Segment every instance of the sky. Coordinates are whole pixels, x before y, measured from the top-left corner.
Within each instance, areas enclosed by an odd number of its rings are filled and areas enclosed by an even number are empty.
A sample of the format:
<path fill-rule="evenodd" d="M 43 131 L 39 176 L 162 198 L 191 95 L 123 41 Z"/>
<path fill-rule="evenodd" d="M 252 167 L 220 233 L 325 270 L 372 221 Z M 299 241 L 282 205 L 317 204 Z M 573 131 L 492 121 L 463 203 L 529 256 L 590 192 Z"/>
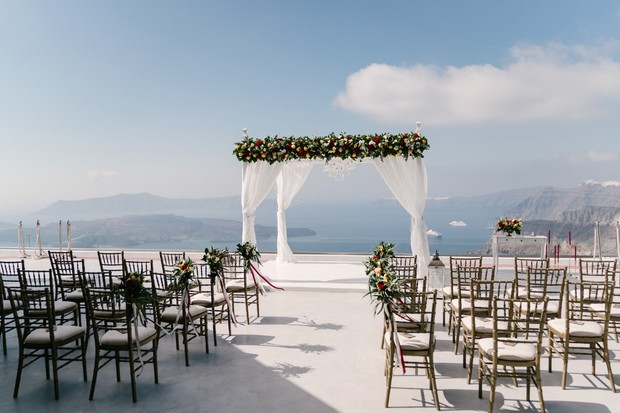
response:
<path fill-rule="evenodd" d="M 620 5 L 616 1 L 529 0 L 511 1 L 366 1 L 362 0 L 162 1 L 0 0 L 0 220 L 41 209 L 58 200 L 76 200 L 145 192 L 172 198 L 200 198 L 241 195 L 241 165 L 231 153 L 246 127 L 251 137 L 282 136 L 324 136 L 331 132 L 361 134 L 411 132 L 419 120 L 431 147 L 425 154 L 429 197 L 476 195 L 537 186 L 573 187 L 587 180 L 620 182 Z M 295 202 L 374 199 L 392 196 L 371 164 L 361 164 L 342 181 L 334 181 L 318 164 Z"/>

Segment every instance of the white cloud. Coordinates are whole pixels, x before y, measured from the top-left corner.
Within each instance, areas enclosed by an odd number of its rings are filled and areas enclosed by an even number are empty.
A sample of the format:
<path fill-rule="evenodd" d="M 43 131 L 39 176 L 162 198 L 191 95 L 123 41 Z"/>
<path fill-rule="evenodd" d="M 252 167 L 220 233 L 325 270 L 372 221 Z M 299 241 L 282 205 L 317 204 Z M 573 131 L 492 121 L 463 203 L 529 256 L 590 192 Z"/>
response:
<path fill-rule="evenodd" d="M 106 178 L 116 175 L 116 171 L 109 171 L 93 170 L 88 172 L 88 177 L 100 181 L 105 179 Z"/>
<path fill-rule="evenodd" d="M 488 122 L 507 123 L 546 119 L 564 120 L 611 116 L 618 115 L 614 107 L 620 106 L 620 59 L 614 57 L 620 49 L 620 42 L 610 42 L 597 47 L 569 46 L 555 44 L 544 46 L 529 45 L 511 48 L 509 63 L 502 67 L 486 64 L 472 65 L 461 67 L 438 67 L 420 64 L 409 67 L 400 67 L 384 64 L 372 64 L 348 76 L 345 89 L 333 100 L 336 106 L 349 111 L 362 114 L 381 121 L 410 124 L 418 120 L 433 124 L 470 124 Z"/>
<path fill-rule="evenodd" d="M 610 162 L 614 161 L 618 159 L 618 155 L 616 153 L 610 152 L 599 152 L 594 150 L 590 150 L 587 154 L 587 158 L 591 161 L 597 163 Z"/>

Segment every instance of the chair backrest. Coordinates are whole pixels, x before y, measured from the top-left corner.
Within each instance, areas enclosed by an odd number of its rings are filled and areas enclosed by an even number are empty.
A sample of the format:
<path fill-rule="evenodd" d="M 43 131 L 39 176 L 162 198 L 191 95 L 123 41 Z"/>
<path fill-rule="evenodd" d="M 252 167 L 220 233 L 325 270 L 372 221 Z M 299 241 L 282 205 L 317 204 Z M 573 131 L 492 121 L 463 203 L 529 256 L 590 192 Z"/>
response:
<path fill-rule="evenodd" d="M 124 335 L 129 336 L 128 344 L 130 343 L 133 332 L 130 321 L 131 317 L 131 306 L 127 306 L 121 296 L 113 289 L 92 287 L 88 287 L 84 289 L 86 301 L 88 316 L 93 329 L 95 341 L 98 348 L 102 335 L 108 331 L 115 331 L 120 335 Z"/>
<path fill-rule="evenodd" d="M 579 273 L 581 281 L 595 280 L 599 280 L 604 279 L 608 271 L 615 271 L 616 267 L 616 259 L 589 259 L 579 258 Z"/>
<path fill-rule="evenodd" d="M 123 266 L 124 274 L 135 273 L 144 275 L 145 277 L 149 277 L 153 272 L 153 260 L 123 260 Z"/>
<path fill-rule="evenodd" d="M 46 288 L 37 289 L 25 288 L 17 290 L 13 290 L 9 297 L 13 310 L 18 338 L 20 342 L 31 333 L 31 331 L 39 328 L 46 327 L 45 330 L 49 335 L 53 341 L 56 322 L 54 315 L 54 309 L 53 290 Z M 17 314 L 21 310 L 22 314 Z"/>
<path fill-rule="evenodd" d="M 528 276 L 527 287 L 528 294 L 527 298 L 547 297 L 549 302 L 547 308 L 547 318 L 554 318 L 562 316 L 562 310 L 565 303 L 565 285 L 568 275 L 566 267 L 558 267 L 556 268 L 548 268 L 544 270 L 532 270 Z"/>
<path fill-rule="evenodd" d="M 162 267 L 162 271 L 167 274 L 171 274 L 174 270 L 176 268 L 177 264 L 185 260 L 186 256 L 186 252 L 164 252 L 160 251 L 159 253 L 161 265 Z"/>
<path fill-rule="evenodd" d="M 540 357 L 542 344 L 543 335 L 546 323 L 546 315 L 548 300 L 547 298 L 517 298 L 494 296 L 492 303 L 493 330 L 494 348 L 494 356 L 497 357 L 499 343 L 512 343 L 524 340 L 537 343 L 537 357 Z"/>
<path fill-rule="evenodd" d="M 51 269 L 45 270 L 33 270 L 30 269 L 26 270 L 19 270 L 20 289 L 23 290 L 29 289 L 32 290 L 41 290 L 48 289 L 52 294 L 55 290 L 55 281 Z"/>
<path fill-rule="evenodd" d="M 608 280 L 613 280 L 613 285 L 612 302 L 612 306 L 616 309 L 620 308 L 620 271 L 618 270 L 613 271 L 609 270 L 608 273 Z"/>
<path fill-rule="evenodd" d="M 1 293 L 3 298 L 8 301 L 9 297 L 8 292 L 13 289 L 20 289 L 19 271 L 25 271 L 25 265 L 24 260 L 2 260 L 0 263 L 0 276 L 2 283 L 3 288 Z"/>
<path fill-rule="evenodd" d="M 399 281 L 403 295 L 399 300 L 400 308 L 399 306 L 399 311 L 404 312 L 409 312 L 418 313 L 420 307 L 425 305 L 425 302 L 416 301 L 422 298 L 426 299 L 426 295 L 419 293 L 426 293 L 427 277 L 421 278 L 403 279 Z"/>
<path fill-rule="evenodd" d="M 458 280 L 458 267 L 478 267 L 482 266 L 482 256 L 474 257 L 464 257 L 450 256 L 449 259 L 450 283 L 451 293 L 453 296 L 457 296 Z"/>
<path fill-rule="evenodd" d="M 429 334 L 429 349 L 433 349 L 433 338 L 435 326 L 435 320 L 437 296 L 437 290 L 425 291 L 412 292 L 407 306 L 399 308 L 399 312 L 405 316 L 415 319 L 415 323 L 419 325 L 419 330 Z M 388 330 L 391 337 L 395 330 L 395 319 L 394 312 L 389 312 L 389 317 Z"/>
<path fill-rule="evenodd" d="M 549 258 L 514 257 L 514 278 L 516 282 L 516 289 L 525 289 L 527 286 L 527 278 L 528 268 L 535 270 L 543 270 L 549 267 Z"/>
<path fill-rule="evenodd" d="M 389 263 L 397 277 L 402 279 L 407 278 L 416 278 L 417 274 L 417 255 L 396 255 L 389 258 Z"/>
<path fill-rule="evenodd" d="M 98 251 L 98 259 L 101 271 L 110 271 L 114 275 L 119 277 L 123 275 L 123 271 L 124 251 Z"/>
<path fill-rule="evenodd" d="M 600 281 L 593 281 L 589 280 L 583 281 L 573 281 L 567 280 L 565 283 L 566 287 L 565 294 L 567 298 L 567 304 L 564 308 L 564 318 L 567 320 L 590 320 L 592 316 L 590 305 L 597 304 L 605 304 L 605 314 L 609 313 L 612 300 L 613 288 L 614 280 L 606 277 Z M 607 331 L 608 317 L 605 317 L 604 323 L 605 327 L 605 331 Z"/>
<path fill-rule="evenodd" d="M 462 304 L 471 310 L 470 314 L 478 314 L 482 312 L 488 314 L 490 313 L 493 303 L 494 297 L 510 297 L 514 288 L 515 283 L 514 280 L 495 280 L 477 279 L 471 278 L 469 281 L 469 298 L 467 304 Z"/>
<path fill-rule="evenodd" d="M 243 257 L 239 253 L 235 252 L 231 252 L 224 257 L 224 266 L 223 270 L 224 274 L 224 278 L 227 280 L 232 279 L 246 279 L 245 263 Z"/>
<path fill-rule="evenodd" d="M 88 271 L 90 272 L 80 271 L 79 273 L 80 281 L 83 288 L 104 288 L 111 289 L 115 288 L 119 285 L 120 281 L 112 272 L 108 270 L 102 271 Z"/>
<path fill-rule="evenodd" d="M 457 266 L 457 281 L 455 293 L 457 297 L 469 297 L 470 280 L 487 281 L 493 281 L 495 277 L 495 266 Z"/>
<path fill-rule="evenodd" d="M 85 271 L 85 264 L 83 259 L 74 259 L 72 253 L 56 252 L 53 258 L 50 254 L 51 269 L 55 280 L 55 284 L 57 289 L 56 294 L 57 297 L 61 296 L 63 299 L 66 292 L 82 288 L 81 287 L 79 277 L 79 272 Z M 50 253 L 54 253 L 52 250 Z"/>
<path fill-rule="evenodd" d="M 198 285 L 200 292 L 209 291 L 213 286 L 217 286 L 217 282 L 215 277 L 211 277 L 210 269 L 207 263 L 198 262 L 194 264 L 194 277 Z"/>

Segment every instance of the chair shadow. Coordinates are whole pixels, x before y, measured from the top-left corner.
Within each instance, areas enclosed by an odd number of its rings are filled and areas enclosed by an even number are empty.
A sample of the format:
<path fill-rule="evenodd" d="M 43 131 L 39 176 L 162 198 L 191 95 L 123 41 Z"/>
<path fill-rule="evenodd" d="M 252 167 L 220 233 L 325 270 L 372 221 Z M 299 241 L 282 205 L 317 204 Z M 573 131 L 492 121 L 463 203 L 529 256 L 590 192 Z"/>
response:
<path fill-rule="evenodd" d="M 229 340 L 230 344 L 237 345 L 252 345 L 257 346 L 266 344 L 273 340 L 276 336 L 266 335 L 242 334 L 238 334 L 240 335 L 235 335 Z"/>
<path fill-rule="evenodd" d="M 293 323 L 299 319 L 296 317 L 284 317 L 276 316 L 278 317 L 272 316 L 264 316 L 259 319 L 259 320 L 257 324 L 274 325 L 287 325 Z"/>

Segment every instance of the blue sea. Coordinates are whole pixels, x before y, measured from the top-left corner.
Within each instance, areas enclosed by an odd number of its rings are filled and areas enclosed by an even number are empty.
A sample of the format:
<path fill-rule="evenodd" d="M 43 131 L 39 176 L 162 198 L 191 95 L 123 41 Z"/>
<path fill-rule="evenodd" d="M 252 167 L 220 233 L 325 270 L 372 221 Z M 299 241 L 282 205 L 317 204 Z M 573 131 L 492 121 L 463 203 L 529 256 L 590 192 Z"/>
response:
<path fill-rule="evenodd" d="M 293 252 L 358 253 L 369 253 L 381 241 L 394 243 L 398 253 L 410 253 L 410 216 L 396 201 L 383 201 L 342 201 L 338 203 L 304 203 L 291 206 L 286 212 L 288 228 L 308 228 L 316 232 L 316 235 L 299 237 L 289 236 L 289 244 Z M 430 203 L 426 208 L 424 216 L 426 227 L 442 234 L 441 238 L 429 238 L 429 245 L 431 252 L 436 250 L 442 255 L 455 255 L 481 250 L 490 238 L 493 230 L 488 228 L 497 219 L 498 211 L 492 208 L 457 208 Z M 234 249 L 242 237 L 239 233 L 239 241 L 206 245 L 203 240 L 188 240 L 180 242 L 162 242 L 140 244 L 139 249 L 150 249 L 200 251 L 209 246 Z M 255 220 L 256 224 L 275 227 L 277 223 L 275 202 L 264 203 L 257 211 Z M 241 220 L 241 215 L 240 210 L 212 211 L 204 213 L 210 218 L 216 218 Z M 276 252 L 276 237 L 266 239 L 258 239 L 258 247 L 262 252 Z M 17 245 L 15 229 L 6 229 L 7 235 L 1 244 L 12 247 Z M 55 248 L 55 238 L 46 237 L 44 241 L 44 248 Z M 26 235 L 26 248 L 32 248 L 34 241 L 34 235 Z M 450 226 L 451 221 L 464 221 L 466 226 Z"/>
<path fill-rule="evenodd" d="M 311 205 L 293 206 L 286 211 L 287 228 L 306 227 L 315 231 L 317 235 L 304 237 L 289 237 L 289 244 L 294 252 L 328 252 L 365 253 L 372 250 L 380 241 L 395 243 L 397 252 L 406 253 L 411 252 L 410 239 L 410 216 L 401 206 L 394 202 L 377 202 L 371 203 L 332 205 Z M 424 218 L 427 227 L 442 234 L 441 238 L 429 238 L 429 246 L 432 252 L 436 250 L 441 254 L 461 254 L 482 249 L 491 236 L 493 230 L 488 227 L 495 222 L 497 215 L 496 209 L 477 208 L 473 210 L 457 209 L 432 205 L 426 208 Z M 258 210 L 256 220 L 257 224 L 276 225 L 274 211 Z M 259 240 L 260 248 L 265 251 L 276 251 L 276 239 Z M 453 221 L 463 221 L 467 226 L 454 226 L 449 224 Z"/>

